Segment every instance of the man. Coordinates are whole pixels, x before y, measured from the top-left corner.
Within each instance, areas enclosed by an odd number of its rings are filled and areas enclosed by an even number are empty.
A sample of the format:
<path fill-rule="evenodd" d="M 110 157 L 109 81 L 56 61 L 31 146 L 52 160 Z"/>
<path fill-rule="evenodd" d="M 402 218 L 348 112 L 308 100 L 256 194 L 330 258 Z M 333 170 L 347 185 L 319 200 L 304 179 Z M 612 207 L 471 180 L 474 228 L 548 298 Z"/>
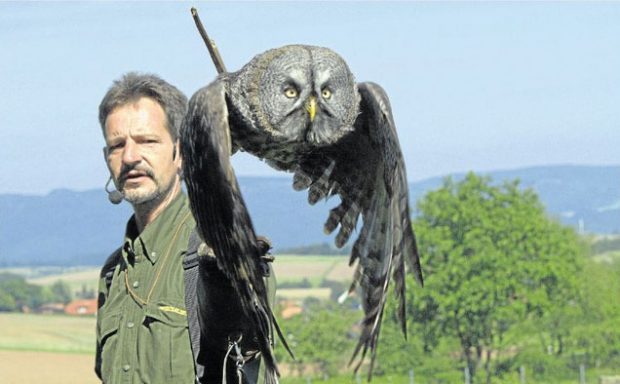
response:
<path fill-rule="evenodd" d="M 113 84 L 99 105 L 99 119 L 105 139 L 104 155 L 112 179 L 117 189 L 132 206 L 135 213 L 128 222 L 119 260 L 114 253 L 104 267 L 99 285 L 99 309 L 97 319 L 97 344 L 96 373 L 105 383 L 163 383 L 167 382 L 190 383 L 194 381 L 194 369 L 185 309 L 182 258 L 195 223 L 190 211 L 187 199 L 181 191 L 181 159 L 179 151 L 178 134 L 187 106 L 187 99 L 178 89 L 155 76 L 129 73 Z M 104 277 L 110 266 L 114 268 L 111 279 Z"/>
<path fill-rule="evenodd" d="M 182 263 L 195 222 L 191 214 L 187 198 L 181 189 L 182 160 L 180 155 L 178 138 L 180 126 L 187 108 L 187 99 L 179 90 L 156 76 L 129 73 L 113 83 L 99 106 L 99 118 L 106 144 L 104 152 L 106 162 L 117 191 L 113 192 L 131 204 L 135 213 L 128 222 L 122 247 L 110 256 L 102 270 L 99 286 L 99 309 L 97 317 L 97 347 L 95 371 L 104 383 L 195 383 L 196 374 L 188 329 L 188 315 L 185 303 L 185 287 Z M 221 379 L 227 335 L 207 335 L 209 351 L 201 351 L 201 364 L 207 366 L 201 382 L 215 382 Z M 219 296 L 216 302 L 229 307 L 234 301 L 234 293 L 226 288 L 225 282 L 216 267 L 202 272 L 215 287 L 209 291 Z M 225 323 L 226 319 L 217 319 L 218 308 L 209 308 L 201 312 L 209 313 L 216 323 Z M 236 366 L 232 361 L 228 368 Z"/>

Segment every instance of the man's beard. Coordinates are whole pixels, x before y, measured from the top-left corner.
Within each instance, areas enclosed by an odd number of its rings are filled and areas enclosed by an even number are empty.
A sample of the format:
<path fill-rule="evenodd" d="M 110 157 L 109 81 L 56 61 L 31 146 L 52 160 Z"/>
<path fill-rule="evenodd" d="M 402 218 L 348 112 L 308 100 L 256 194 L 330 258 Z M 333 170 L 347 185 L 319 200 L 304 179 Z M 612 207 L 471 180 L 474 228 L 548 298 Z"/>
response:
<path fill-rule="evenodd" d="M 150 168 L 142 167 L 131 167 L 131 168 L 122 169 L 120 177 L 120 191 L 124 194 L 124 199 L 134 206 L 155 206 L 167 196 L 174 184 L 173 180 L 167 185 L 162 185 L 162 181 L 155 177 L 154 173 Z M 127 174 L 133 170 L 143 172 L 154 183 L 148 186 L 148 190 L 144 187 L 133 189 L 126 189 L 125 184 L 127 180 Z"/>
<path fill-rule="evenodd" d="M 154 183 L 153 188 L 149 188 L 148 190 L 142 189 L 135 189 L 123 190 L 125 200 L 134 205 L 140 205 L 157 201 L 159 201 L 164 191 L 163 192 L 158 183 L 153 179 Z"/>

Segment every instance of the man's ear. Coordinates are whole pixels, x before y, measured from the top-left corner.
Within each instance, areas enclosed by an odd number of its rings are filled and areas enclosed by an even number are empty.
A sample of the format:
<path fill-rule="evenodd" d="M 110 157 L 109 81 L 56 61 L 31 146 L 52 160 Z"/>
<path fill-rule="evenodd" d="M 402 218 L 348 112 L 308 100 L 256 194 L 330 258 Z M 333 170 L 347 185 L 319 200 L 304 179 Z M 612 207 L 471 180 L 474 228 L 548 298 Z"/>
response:
<path fill-rule="evenodd" d="M 179 173 L 182 172 L 182 159 L 180 149 L 180 142 L 181 141 L 177 140 L 173 148 L 173 155 L 172 159 L 177 165 L 179 169 L 178 170 Z"/>

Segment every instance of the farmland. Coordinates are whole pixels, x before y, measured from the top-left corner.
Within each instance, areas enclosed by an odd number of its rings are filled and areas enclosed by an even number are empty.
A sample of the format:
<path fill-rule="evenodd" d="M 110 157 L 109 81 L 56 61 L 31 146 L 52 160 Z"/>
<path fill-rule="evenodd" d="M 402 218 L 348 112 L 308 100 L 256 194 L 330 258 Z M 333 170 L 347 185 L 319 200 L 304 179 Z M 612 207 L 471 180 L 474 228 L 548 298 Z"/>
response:
<path fill-rule="evenodd" d="M 326 298 L 331 293 L 329 289 L 320 287 L 321 283 L 326 280 L 344 283 L 349 282 L 354 270 L 348 266 L 348 257 L 340 256 L 313 256 L 275 255 L 276 259 L 273 265 L 278 285 L 285 285 L 278 290 L 278 297 L 285 299 L 302 299 L 306 297 Z M 83 289 L 90 290 L 96 290 L 100 267 L 90 267 L 54 268 L 47 267 L 21 268 L 1 269 L 0 272 L 4 271 L 18 274 L 24 276 L 29 283 L 44 286 L 50 285 L 60 280 L 68 284 L 74 293 Z"/>
<path fill-rule="evenodd" d="M 56 384 L 65 383 L 94 383 L 98 382 L 94 373 L 95 317 L 71 317 L 63 315 L 43 315 L 12 313 L 1 313 L 0 318 L 0 368 L 3 383 L 31 383 L 40 382 L 43 376 L 46 383 Z"/>
<path fill-rule="evenodd" d="M 3 384 L 20 384 L 39 383 L 44 376 L 46 383 L 53 384 L 78 383 L 82 384 L 99 383 L 93 371 L 94 359 L 94 333 L 95 321 L 94 317 L 72 317 L 60 315 L 14 314 L 0 313 L 0 348 L 0 371 Z M 376 376 L 372 382 L 377 384 L 398 383 L 408 383 L 409 377 L 405 375 L 393 375 Z M 326 380 L 313 379 L 312 383 L 339 384 L 356 382 L 347 374 Z M 305 378 L 294 378 L 292 373 L 285 373 L 281 383 L 286 384 L 305 384 L 309 381 Z M 505 378 L 504 384 L 513 384 L 520 383 L 517 374 Z M 596 376 L 593 371 L 586 381 L 593 384 L 597 382 Z M 559 380 L 554 382 L 564 384 L 578 382 L 575 380 Z M 528 380 L 528 384 L 545 383 L 550 381 Z M 430 382 L 419 377 L 415 382 Z M 285 364 L 282 372 L 287 372 Z M 600 373 L 612 373 L 601 371 Z"/>
<path fill-rule="evenodd" d="M 63 315 L 48 315 L 13 313 L 0 313 L 0 372 L 2 372 L 2 383 L 31 383 L 40 382 L 41 377 L 45 377 L 47 383 L 98 383 L 93 371 L 95 335 L 95 317 L 75 317 Z M 299 285 L 305 281 L 307 286 L 300 288 L 283 288 L 278 291 L 279 297 L 287 299 L 300 300 L 306 297 L 327 298 L 330 294 L 330 289 L 320 287 L 321 282 L 325 279 L 344 282 L 352 277 L 352 271 L 347 265 L 347 257 L 307 256 L 276 255 L 274 267 L 279 284 Z M 59 280 L 68 284 L 74 292 L 85 288 L 90 290 L 96 288 L 100 267 L 88 267 L 56 268 L 41 267 L 39 268 L 14 268 L 1 270 L 26 276 L 28 283 L 47 286 Z M 36 370 L 24 368 L 36 366 Z"/>
<path fill-rule="evenodd" d="M 0 368 L 2 383 L 33 383 L 41 381 L 42 376 L 50 383 L 98 383 L 93 371 L 95 330 L 95 317 L 72 317 L 64 315 L 51 315 L 8 313 L 0 313 Z M 347 266 L 347 257 L 335 256 L 308 256 L 276 255 L 274 266 L 279 285 L 278 296 L 283 299 L 302 300 L 308 297 L 324 299 L 330 296 L 330 289 L 323 283 L 330 281 L 346 286 L 352 275 L 352 269 Z M 6 270 L 26 277 L 30 283 L 48 286 L 59 280 L 68 283 L 74 291 L 84 287 L 95 288 L 99 271 L 97 267 L 77 267 L 73 268 L 25 268 Z M 306 384 L 308 379 L 304 376 L 298 377 L 290 363 L 282 361 L 283 384 Z M 319 380 L 320 375 L 314 375 L 313 383 L 337 384 L 356 382 L 351 378 L 349 370 L 339 371 L 339 376 L 326 380 Z M 407 374 L 384 374 L 373 379 L 373 383 L 402 383 L 410 381 Z M 528 384 L 543 383 L 563 383 L 576 382 L 576 376 L 569 380 L 554 377 L 551 381 L 546 377 L 534 378 L 532 368 L 528 368 Z M 588 368 L 587 383 L 596 383 L 600 374 L 614 374 L 614 370 Z M 434 374 L 416 370 L 416 383 L 433 382 Z M 451 361 L 450 379 L 444 382 L 461 382 L 462 372 L 452 369 L 455 363 Z M 503 376 L 501 383 L 514 384 L 519 382 L 518 371 Z M 453 344 L 441 352 L 445 355 L 450 355 L 457 348 Z M 293 328 L 293 324 L 285 321 L 281 324 L 289 331 Z M 536 332 L 525 330 L 533 334 L 521 339 L 528 340 L 535 338 Z M 385 343 L 382 352 L 388 353 L 389 349 Z M 311 364 L 305 374 L 311 374 Z M 36 370 L 23 368 L 37 366 Z"/>
<path fill-rule="evenodd" d="M 80 353 L 92 353 L 94 343 L 95 317 L 77 317 L 61 315 L 37 315 L 17 313 L 1 313 L 0 318 L 0 350 L 46 351 L 53 352 Z"/>
<path fill-rule="evenodd" d="M 83 286 L 94 289 L 96 286 L 99 273 L 99 268 L 85 267 L 86 268 L 67 272 L 61 272 L 40 277 L 30 278 L 26 280 L 30 283 L 40 285 L 50 285 L 59 280 L 61 280 L 67 283 L 73 288 L 80 288 Z"/>
<path fill-rule="evenodd" d="M 94 355 L 65 353 L 57 352 L 13 351 L 0 350 L 0 369 L 3 384 L 19 384 L 40 383 L 43 377 L 46 384 L 62 384 L 73 383 L 88 384 L 100 382 L 95 375 L 93 370 L 94 362 Z M 36 369 L 31 369 L 31 367 L 36 367 Z"/>

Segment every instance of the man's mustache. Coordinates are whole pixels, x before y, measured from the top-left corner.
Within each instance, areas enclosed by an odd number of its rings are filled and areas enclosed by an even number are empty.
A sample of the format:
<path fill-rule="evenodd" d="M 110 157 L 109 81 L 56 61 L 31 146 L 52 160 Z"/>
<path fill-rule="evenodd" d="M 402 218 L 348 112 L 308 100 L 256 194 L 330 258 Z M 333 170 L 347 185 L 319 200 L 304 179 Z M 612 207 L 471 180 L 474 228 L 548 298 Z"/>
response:
<path fill-rule="evenodd" d="M 124 185 L 124 184 L 127 179 L 130 172 L 134 171 L 142 173 L 151 178 L 154 179 L 154 173 L 151 169 L 147 167 L 135 166 L 124 166 L 121 170 L 121 172 L 119 178 L 119 184 Z"/>

